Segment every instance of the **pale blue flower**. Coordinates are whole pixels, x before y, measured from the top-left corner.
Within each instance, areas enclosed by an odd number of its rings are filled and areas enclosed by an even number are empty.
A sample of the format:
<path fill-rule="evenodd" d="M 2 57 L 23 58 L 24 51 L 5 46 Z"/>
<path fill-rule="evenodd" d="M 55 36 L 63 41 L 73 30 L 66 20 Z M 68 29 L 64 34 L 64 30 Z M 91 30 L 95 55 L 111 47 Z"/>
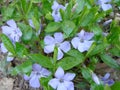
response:
<path fill-rule="evenodd" d="M 77 36 L 73 38 L 71 42 L 74 48 L 79 50 L 81 52 L 88 51 L 88 50 L 91 46 L 94 41 L 92 40 L 91 40 L 94 35 L 93 33 L 86 32 L 83 30 L 81 30 L 81 32 L 77 34 Z"/>
<path fill-rule="evenodd" d="M 62 21 L 62 19 L 59 11 L 60 9 L 65 10 L 67 6 L 67 3 L 66 6 L 64 6 L 60 4 L 55 0 L 53 3 L 52 8 L 53 12 L 52 10 L 52 15 L 54 19 L 55 23 L 56 22 Z"/>
<path fill-rule="evenodd" d="M 10 20 L 6 22 L 8 26 L 4 26 L 0 27 L 2 28 L 2 33 L 3 33 L 9 37 L 9 38 L 13 43 L 18 42 L 19 42 L 21 35 L 22 37 L 22 32 L 20 30 L 17 26 L 17 25 L 13 19 Z"/>
<path fill-rule="evenodd" d="M 53 88 L 56 90 L 74 90 L 74 83 L 71 81 L 74 79 L 75 75 L 74 73 L 67 73 L 65 74 L 63 69 L 60 67 L 59 67 L 55 73 L 55 78 L 51 79 L 48 84 Z"/>
<path fill-rule="evenodd" d="M 14 45 L 16 43 L 14 42 L 19 42 L 20 40 L 21 35 L 22 37 L 22 32 L 20 30 L 17 26 L 17 25 L 13 19 L 12 19 L 10 20 L 9 20 L 6 22 L 8 26 L 4 26 L 0 27 L 2 28 L 2 33 L 6 35 L 7 37 L 8 35 L 8 37 Z M 7 53 L 8 52 L 8 53 L 7 57 L 7 61 L 11 61 L 15 58 L 13 56 L 12 58 L 12 53 L 9 52 L 8 51 L 5 46 L 4 45 L 2 42 L 0 45 L 1 50 L 3 53 Z"/>
<path fill-rule="evenodd" d="M 69 42 L 67 41 L 62 41 L 64 40 L 63 35 L 61 32 L 58 32 L 54 34 L 54 37 L 53 37 L 49 35 L 45 36 L 44 41 L 45 45 L 44 48 L 44 52 L 48 54 L 53 52 L 54 50 L 55 45 L 57 48 L 58 46 L 58 54 L 57 59 L 59 60 L 64 56 L 63 52 L 65 52 L 65 53 L 69 51 L 71 48 L 71 46 Z"/>
<path fill-rule="evenodd" d="M 52 73 L 38 64 L 33 64 L 32 69 L 33 69 L 30 75 L 31 76 L 24 75 L 24 78 L 25 80 L 29 80 L 29 85 L 34 88 L 39 88 L 40 86 L 39 78 L 40 79 L 42 77 L 47 77 Z"/>
<path fill-rule="evenodd" d="M 112 2 L 110 1 L 112 0 L 98 0 L 98 6 L 99 4 L 101 8 L 105 11 L 110 10 L 108 9 L 112 9 L 112 5 L 108 3 Z"/>

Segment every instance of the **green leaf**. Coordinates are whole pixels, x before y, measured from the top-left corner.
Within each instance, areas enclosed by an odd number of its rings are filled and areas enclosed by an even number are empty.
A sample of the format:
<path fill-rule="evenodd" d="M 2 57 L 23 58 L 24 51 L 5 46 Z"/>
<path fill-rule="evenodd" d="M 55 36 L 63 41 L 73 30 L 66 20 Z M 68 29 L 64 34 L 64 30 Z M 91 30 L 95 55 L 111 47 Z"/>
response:
<path fill-rule="evenodd" d="M 115 47 L 111 49 L 110 48 L 110 53 L 115 56 L 119 56 L 118 57 L 120 56 L 120 52 L 119 48 Z"/>
<path fill-rule="evenodd" d="M 27 60 L 24 62 L 20 65 L 19 65 L 12 69 L 11 73 L 12 75 L 23 74 L 27 73 L 31 71 L 32 71 L 32 63 L 28 60 Z"/>
<path fill-rule="evenodd" d="M 89 68 L 81 68 L 81 72 L 83 77 L 89 82 L 92 82 L 92 78 L 91 71 Z"/>
<path fill-rule="evenodd" d="M 66 54 L 70 55 L 70 57 L 66 57 L 61 60 L 57 63 L 57 66 L 61 66 L 64 70 L 68 70 L 78 65 L 84 61 L 84 59 L 83 55 L 75 50 L 72 50 L 70 51 Z"/>
<path fill-rule="evenodd" d="M 76 1 L 78 4 L 75 11 L 77 14 L 81 12 L 83 9 L 86 1 L 84 0 L 76 0 Z"/>
<path fill-rule="evenodd" d="M 104 51 L 108 45 L 108 44 L 103 43 L 98 45 L 97 46 L 94 42 L 93 44 L 88 51 L 86 55 L 86 57 L 89 57 L 100 53 Z"/>
<path fill-rule="evenodd" d="M 67 20 L 63 22 L 62 25 L 62 29 L 65 35 L 65 38 L 68 38 L 75 28 L 76 26 L 74 22 Z"/>
<path fill-rule="evenodd" d="M 120 88 L 120 81 L 118 81 L 114 83 L 115 84 L 111 86 L 111 90 L 119 90 Z"/>
<path fill-rule="evenodd" d="M 34 17 L 32 17 L 32 20 L 36 30 L 37 32 L 40 28 L 40 24 L 36 18 Z"/>
<path fill-rule="evenodd" d="M 92 84 L 91 89 L 92 90 L 104 90 L 104 86 L 102 85 Z"/>
<path fill-rule="evenodd" d="M 67 53 L 69 56 L 79 59 L 79 62 L 77 63 L 80 63 L 84 61 L 84 57 L 82 53 L 77 50 L 73 49 L 68 52 Z"/>
<path fill-rule="evenodd" d="M 5 34 L 1 34 L 1 37 L 2 41 L 9 52 L 11 52 L 14 56 L 16 52 L 15 53 L 15 49 L 14 46 L 11 41 Z"/>
<path fill-rule="evenodd" d="M 28 25 L 22 23 L 18 23 L 18 27 L 19 26 L 21 30 L 23 35 L 22 36 L 22 40 L 25 42 L 30 41 L 33 35 L 33 33 L 32 28 Z"/>
<path fill-rule="evenodd" d="M 100 25 L 94 24 L 96 25 L 90 25 L 89 27 L 92 32 L 93 30 L 93 32 L 95 36 L 94 36 L 96 40 L 99 40 L 102 35 L 102 29 L 98 26 Z"/>
<path fill-rule="evenodd" d="M 41 54 L 31 54 L 29 55 L 28 55 L 30 59 L 37 63 L 38 63 L 42 66 L 48 68 L 53 68 L 53 65 L 51 61 L 50 62 L 50 58 Z"/>
<path fill-rule="evenodd" d="M 101 54 L 100 56 L 103 62 L 109 66 L 116 69 L 120 69 L 120 65 L 112 58 L 106 54 Z"/>
<path fill-rule="evenodd" d="M 27 54 L 28 53 L 26 48 L 21 44 L 17 42 L 16 45 L 16 53 L 18 57 L 23 58 L 25 54 L 26 56 Z"/>
<path fill-rule="evenodd" d="M 61 23 L 57 22 L 52 22 L 48 24 L 45 30 L 47 33 L 48 31 L 48 33 L 57 31 L 61 26 Z"/>

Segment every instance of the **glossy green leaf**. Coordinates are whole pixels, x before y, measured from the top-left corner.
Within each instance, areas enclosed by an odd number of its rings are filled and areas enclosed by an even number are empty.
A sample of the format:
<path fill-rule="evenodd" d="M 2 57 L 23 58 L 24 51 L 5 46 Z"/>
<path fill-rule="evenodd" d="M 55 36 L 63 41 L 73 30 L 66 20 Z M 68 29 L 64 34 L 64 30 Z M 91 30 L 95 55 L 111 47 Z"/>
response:
<path fill-rule="evenodd" d="M 4 34 L 2 34 L 1 37 L 2 41 L 9 52 L 11 52 L 14 56 L 16 52 L 15 53 L 15 49 L 14 46 L 9 38 Z"/>
<path fill-rule="evenodd" d="M 67 53 L 71 56 L 70 57 L 66 57 L 61 60 L 57 63 L 57 66 L 61 66 L 64 70 L 68 70 L 78 65 L 84 61 L 84 58 L 82 54 L 78 53 L 78 52 L 73 50 L 74 52 L 71 51 Z M 74 54 L 74 55 L 73 56 L 73 54 Z"/>
<path fill-rule="evenodd" d="M 41 54 L 30 54 L 29 57 L 32 61 L 38 63 L 42 66 L 48 68 L 53 68 L 53 65 L 51 61 L 50 62 L 50 58 Z"/>
<path fill-rule="evenodd" d="M 58 30 L 61 26 L 61 23 L 57 22 L 52 22 L 48 24 L 45 30 L 45 31 L 49 33 L 50 32 L 54 32 Z"/>
<path fill-rule="evenodd" d="M 27 54 L 28 53 L 26 48 L 21 44 L 20 43 L 16 43 L 16 53 L 18 57 L 23 58 L 25 54 L 26 56 Z"/>
<path fill-rule="evenodd" d="M 62 29 L 65 35 L 65 38 L 68 38 L 75 28 L 76 26 L 74 22 L 67 20 L 68 21 L 64 21 L 62 24 Z"/>
<path fill-rule="evenodd" d="M 109 66 L 116 69 L 120 69 L 120 66 L 113 58 L 106 54 L 101 54 L 100 56 L 103 62 Z"/>

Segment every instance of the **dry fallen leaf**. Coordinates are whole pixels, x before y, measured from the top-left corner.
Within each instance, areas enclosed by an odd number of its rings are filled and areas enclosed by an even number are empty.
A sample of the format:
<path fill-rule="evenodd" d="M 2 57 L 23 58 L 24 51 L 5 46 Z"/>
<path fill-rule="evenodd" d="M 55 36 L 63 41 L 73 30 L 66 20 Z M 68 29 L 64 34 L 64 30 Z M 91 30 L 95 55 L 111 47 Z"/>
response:
<path fill-rule="evenodd" d="M 13 84 L 14 80 L 12 78 L 8 78 L 4 77 L 5 78 L 1 78 L 0 81 L 0 90 L 12 90 L 13 86 Z"/>

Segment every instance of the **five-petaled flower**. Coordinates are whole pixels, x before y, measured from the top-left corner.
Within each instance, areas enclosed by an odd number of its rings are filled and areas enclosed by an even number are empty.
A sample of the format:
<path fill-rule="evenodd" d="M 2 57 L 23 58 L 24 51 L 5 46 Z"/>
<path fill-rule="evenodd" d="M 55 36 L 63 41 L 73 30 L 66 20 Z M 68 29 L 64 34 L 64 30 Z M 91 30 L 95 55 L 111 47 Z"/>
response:
<path fill-rule="evenodd" d="M 48 54 L 53 52 L 54 50 L 55 45 L 57 48 L 58 46 L 58 53 L 57 60 L 60 60 L 63 56 L 64 55 L 63 52 L 65 52 L 65 53 L 69 51 L 71 48 L 71 46 L 69 42 L 68 41 L 64 41 L 63 43 L 64 37 L 63 39 L 63 34 L 59 32 L 58 32 L 54 34 L 54 39 L 53 37 L 49 35 L 45 36 L 44 41 L 45 45 L 44 48 L 44 52 Z"/>
<path fill-rule="evenodd" d="M 32 68 L 33 70 L 30 75 L 31 76 L 24 75 L 24 79 L 27 80 L 29 80 L 29 83 L 31 87 L 35 88 L 39 88 L 40 86 L 39 78 L 40 79 L 42 77 L 47 77 L 52 73 L 38 64 L 33 64 Z"/>
<path fill-rule="evenodd" d="M 17 25 L 13 19 L 10 20 L 6 22 L 8 26 L 4 26 L 0 27 L 2 28 L 2 33 L 6 35 L 6 37 L 7 35 L 9 39 L 10 39 L 13 44 L 16 42 L 19 42 L 20 40 L 21 35 L 22 37 L 22 32 L 20 30 L 17 26 Z M 7 53 L 8 52 L 7 60 L 7 61 L 11 61 L 15 58 L 12 57 L 12 53 L 9 52 L 8 51 L 6 48 L 3 43 L 0 44 L 1 50 L 3 53 Z"/>
<path fill-rule="evenodd" d="M 106 11 L 110 9 L 112 9 L 112 5 L 108 3 L 112 2 L 110 1 L 112 0 L 98 0 L 98 3 L 103 10 Z"/>
<path fill-rule="evenodd" d="M 48 84 L 53 88 L 59 90 L 74 90 L 74 83 L 71 81 L 74 79 L 75 75 L 74 73 L 67 73 L 65 74 L 63 69 L 60 67 L 59 67 L 55 73 L 55 78 L 51 79 Z"/>
<path fill-rule="evenodd" d="M 54 19 L 55 22 L 58 22 L 62 20 L 59 10 L 61 10 L 59 9 L 65 10 L 67 5 L 66 3 L 65 7 L 62 5 L 58 4 L 58 2 L 54 1 L 52 7 L 52 11 L 53 9 L 52 15 Z"/>
<path fill-rule="evenodd" d="M 74 48 L 79 50 L 81 52 L 88 51 L 88 50 L 91 46 L 94 41 L 92 40 L 91 40 L 94 35 L 93 33 L 86 32 L 83 30 L 81 30 L 81 32 L 77 34 L 77 36 L 73 38 L 71 42 Z"/>

